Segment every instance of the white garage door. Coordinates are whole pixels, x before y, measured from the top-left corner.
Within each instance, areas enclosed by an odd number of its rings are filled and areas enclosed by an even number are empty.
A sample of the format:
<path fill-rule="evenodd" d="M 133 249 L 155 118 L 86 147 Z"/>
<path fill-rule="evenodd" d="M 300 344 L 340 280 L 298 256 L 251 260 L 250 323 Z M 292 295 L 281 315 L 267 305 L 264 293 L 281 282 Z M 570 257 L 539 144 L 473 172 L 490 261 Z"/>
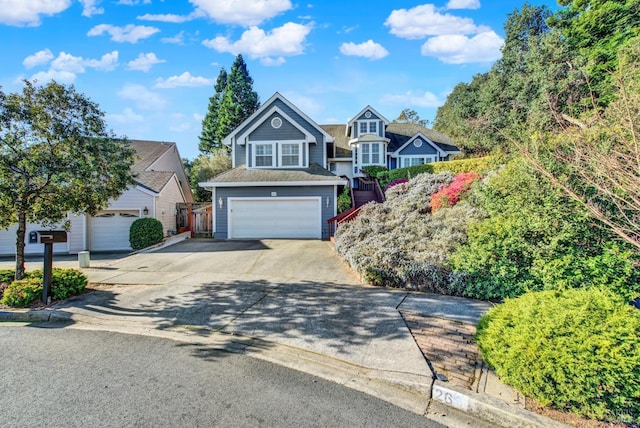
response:
<path fill-rule="evenodd" d="M 129 239 L 129 230 L 131 225 L 139 216 L 138 211 L 109 210 L 99 212 L 94 216 L 90 218 L 89 226 L 90 234 L 90 250 L 95 251 L 112 251 L 131 250 Z"/>
<path fill-rule="evenodd" d="M 284 238 L 304 238 L 321 239 L 321 197 L 303 198 L 273 198 L 229 198 L 229 238 L 241 239 Z"/>

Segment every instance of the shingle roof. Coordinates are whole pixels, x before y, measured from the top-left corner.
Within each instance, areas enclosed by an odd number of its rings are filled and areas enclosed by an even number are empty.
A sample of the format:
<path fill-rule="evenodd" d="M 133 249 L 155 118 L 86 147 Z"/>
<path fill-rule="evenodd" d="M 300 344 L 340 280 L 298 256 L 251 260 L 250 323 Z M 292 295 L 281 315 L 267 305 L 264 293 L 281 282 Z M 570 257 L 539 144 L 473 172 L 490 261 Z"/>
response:
<path fill-rule="evenodd" d="M 248 168 L 243 165 L 222 173 L 208 181 L 210 183 L 248 183 L 271 182 L 327 182 L 327 184 L 340 180 L 336 175 L 316 164 L 311 164 L 309 168 L 284 169 Z"/>
<path fill-rule="evenodd" d="M 346 134 L 346 124 L 329 124 L 327 125 L 320 125 L 322 129 L 323 129 L 334 138 L 334 153 L 330 153 L 328 157 L 341 158 L 351 158 L 351 149 L 349 146 L 349 138 Z"/>
<path fill-rule="evenodd" d="M 130 143 L 135 152 L 137 157 L 136 161 L 132 167 L 132 171 L 136 174 L 135 181 L 139 185 L 157 193 L 161 192 L 164 187 L 175 173 L 174 171 L 160 171 L 148 170 L 148 168 L 164 154 L 168 151 L 175 147 L 175 143 L 169 142 L 162 142 L 142 140 L 131 140 Z"/>
<path fill-rule="evenodd" d="M 386 128 L 386 137 L 390 139 L 388 146 L 388 152 L 392 152 L 401 147 L 404 143 L 417 134 L 421 133 L 430 140 L 440 147 L 444 152 L 458 153 L 459 151 L 458 147 L 451 141 L 449 137 L 436 131 L 417 124 L 409 123 L 403 123 L 391 122 Z"/>

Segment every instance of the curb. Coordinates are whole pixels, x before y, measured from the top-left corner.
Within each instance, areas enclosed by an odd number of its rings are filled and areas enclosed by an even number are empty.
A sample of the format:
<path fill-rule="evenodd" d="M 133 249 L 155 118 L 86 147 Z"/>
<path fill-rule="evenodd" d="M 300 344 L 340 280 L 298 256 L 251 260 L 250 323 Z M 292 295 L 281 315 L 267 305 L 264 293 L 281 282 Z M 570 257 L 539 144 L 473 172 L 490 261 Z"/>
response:
<path fill-rule="evenodd" d="M 432 400 L 461 411 L 502 427 L 517 428 L 564 428 L 570 426 L 560 422 L 515 406 L 511 406 L 505 402 L 487 395 L 475 393 L 436 379 L 433 386 Z"/>
<path fill-rule="evenodd" d="M 46 309 L 42 310 L 12 311 L 0 311 L 0 322 L 67 322 L 72 321 L 72 314 L 55 310 Z"/>

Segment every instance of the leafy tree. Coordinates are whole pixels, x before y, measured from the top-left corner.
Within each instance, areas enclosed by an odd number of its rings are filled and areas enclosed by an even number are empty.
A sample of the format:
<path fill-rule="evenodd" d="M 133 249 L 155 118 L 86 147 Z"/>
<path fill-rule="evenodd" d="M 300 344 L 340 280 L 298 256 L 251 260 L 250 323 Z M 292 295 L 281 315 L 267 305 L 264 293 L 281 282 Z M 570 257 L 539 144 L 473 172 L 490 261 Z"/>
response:
<path fill-rule="evenodd" d="M 104 207 L 109 199 L 118 197 L 133 181 L 130 168 L 134 161 L 134 152 L 124 139 L 118 139 L 107 129 L 103 113 L 96 104 L 70 86 L 61 85 L 53 81 L 44 86 L 36 86 L 33 82 L 25 81 L 22 93 L 4 94 L 0 91 L 0 227 L 5 228 L 13 224 L 18 223 L 16 242 L 16 279 L 23 279 L 25 271 L 24 256 L 26 221 L 50 225 L 62 221 L 69 211 L 92 214 Z"/>
<path fill-rule="evenodd" d="M 258 94 L 253 90 L 253 80 L 250 76 L 242 55 L 239 54 L 233 64 L 230 71 L 225 88 L 222 93 L 222 98 L 218 110 L 218 125 L 216 136 L 219 140 L 218 144 L 241 123 L 257 110 L 260 106 Z"/>
<path fill-rule="evenodd" d="M 426 127 L 429 125 L 429 121 L 425 119 L 421 119 L 416 111 L 408 108 L 405 108 L 395 120 L 394 118 L 394 122 L 399 123 L 406 123 L 417 124 L 421 126 Z"/>
<path fill-rule="evenodd" d="M 202 130 L 199 139 L 199 150 L 203 153 L 211 153 L 213 149 L 221 147 L 224 135 L 220 136 L 218 131 L 219 127 L 220 113 L 219 111 L 224 89 L 226 88 L 228 76 L 226 71 L 223 67 L 220 72 L 214 87 L 215 92 L 213 96 L 209 98 L 209 102 L 208 111 L 202 123 Z"/>
<path fill-rule="evenodd" d="M 190 183 L 193 190 L 196 201 L 201 202 L 211 202 L 211 193 L 198 186 L 198 182 L 204 182 L 227 170 L 231 169 L 232 165 L 232 161 L 230 156 L 226 150 L 222 149 L 214 149 L 210 155 L 199 155 L 193 162 L 190 177 Z"/>

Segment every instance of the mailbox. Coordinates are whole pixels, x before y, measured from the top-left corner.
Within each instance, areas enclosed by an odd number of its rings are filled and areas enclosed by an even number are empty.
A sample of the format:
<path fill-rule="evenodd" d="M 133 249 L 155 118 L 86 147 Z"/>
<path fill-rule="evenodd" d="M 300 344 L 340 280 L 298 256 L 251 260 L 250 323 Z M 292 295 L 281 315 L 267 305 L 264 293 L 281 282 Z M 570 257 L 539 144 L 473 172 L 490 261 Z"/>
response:
<path fill-rule="evenodd" d="M 41 230 L 39 231 L 33 231 L 29 233 L 29 244 L 43 244 L 62 243 L 67 242 L 67 232 L 58 230 Z"/>

